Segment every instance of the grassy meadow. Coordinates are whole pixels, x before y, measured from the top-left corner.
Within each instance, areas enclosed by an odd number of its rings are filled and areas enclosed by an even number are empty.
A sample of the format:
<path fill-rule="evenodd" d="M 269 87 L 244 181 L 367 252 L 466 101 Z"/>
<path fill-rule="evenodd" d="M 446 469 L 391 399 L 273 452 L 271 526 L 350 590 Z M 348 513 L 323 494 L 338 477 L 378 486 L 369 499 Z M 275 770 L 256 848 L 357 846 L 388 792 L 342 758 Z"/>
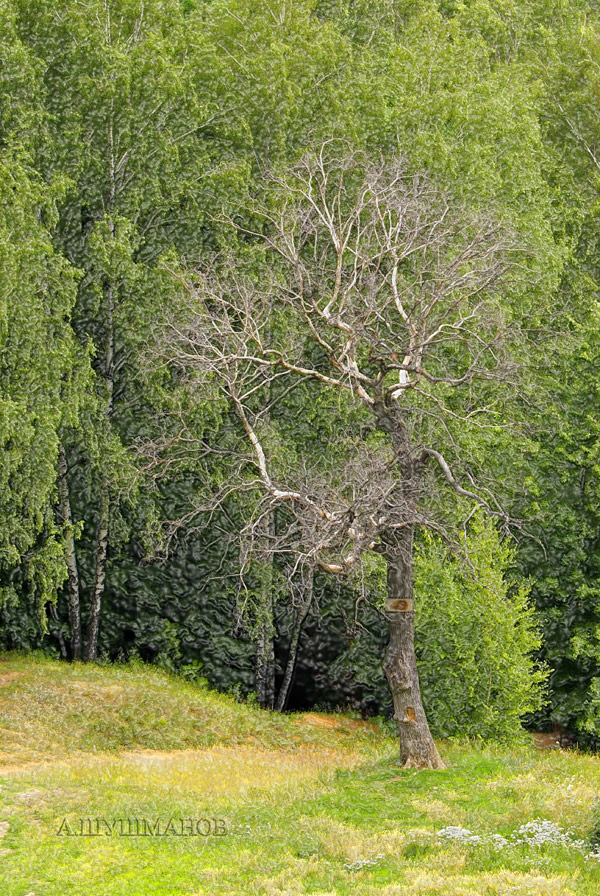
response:
<path fill-rule="evenodd" d="M 40 657 L 6 654 L 0 657 L 0 893 L 4 896 L 278 896 L 353 894 L 368 896 L 514 896 L 596 896 L 600 889 L 600 826 L 600 757 L 564 750 L 537 750 L 529 739 L 512 748 L 488 744 L 439 743 L 447 770 L 435 772 L 404 770 L 397 764 L 397 745 L 387 725 L 339 715 L 312 713 L 276 716 L 145 666 L 69 666 Z"/>

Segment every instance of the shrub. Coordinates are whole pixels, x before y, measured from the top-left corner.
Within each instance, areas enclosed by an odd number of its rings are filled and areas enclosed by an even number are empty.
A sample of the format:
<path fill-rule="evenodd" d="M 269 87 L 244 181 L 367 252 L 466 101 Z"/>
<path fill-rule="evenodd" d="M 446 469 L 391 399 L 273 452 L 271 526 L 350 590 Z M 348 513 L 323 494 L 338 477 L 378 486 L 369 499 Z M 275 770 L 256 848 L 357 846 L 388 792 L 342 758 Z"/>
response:
<path fill-rule="evenodd" d="M 509 740 L 521 732 L 521 718 L 542 706 L 547 672 L 537 666 L 534 657 L 541 644 L 534 609 L 529 603 L 527 584 L 511 582 L 510 576 L 513 554 L 509 545 L 501 540 L 492 522 L 481 514 L 472 520 L 465 547 L 468 560 L 453 555 L 437 537 L 423 532 L 415 556 L 416 645 L 423 700 L 432 731 L 436 737 L 462 736 Z M 347 647 L 329 668 L 330 683 L 344 681 L 361 695 L 361 705 L 375 705 L 379 711 L 391 714 L 391 700 L 381 665 L 381 658 L 387 639 L 386 625 L 371 605 L 362 613 L 361 624 L 352 628 Z M 385 584 L 385 565 L 375 563 L 363 581 L 364 589 L 383 607 Z"/>
<path fill-rule="evenodd" d="M 438 540 L 427 534 L 417 552 L 415 567 L 416 620 L 419 667 L 424 702 L 432 728 L 437 736 L 462 735 L 509 739 L 519 733 L 521 718 L 542 706 L 547 672 L 536 665 L 534 655 L 539 649 L 541 641 L 526 584 L 512 584 L 508 575 L 514 555 L 509 545 L 501 541 L 493 523 L 482 514 L 477 514 L 466 541 L 467 563 L 451 554 Z"/>

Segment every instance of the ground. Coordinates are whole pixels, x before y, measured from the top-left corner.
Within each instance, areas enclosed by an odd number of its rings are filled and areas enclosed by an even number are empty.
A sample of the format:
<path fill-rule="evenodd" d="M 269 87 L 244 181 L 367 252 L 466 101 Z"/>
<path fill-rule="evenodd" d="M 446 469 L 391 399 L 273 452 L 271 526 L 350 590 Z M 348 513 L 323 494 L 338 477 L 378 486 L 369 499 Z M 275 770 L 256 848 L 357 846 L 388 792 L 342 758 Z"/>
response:
<path fill-rule="evenodd" d="M 426 772 L 402 770 L 397 763 L 397 746 L 385 724 L 317 713 L 276 716 L 144 666 L 70 666 L 39 657 L 0 656 L 0 893 L 5 896 L 331 896 L 342 893 L 363 896 L 512 896 L 596 896 L 600 890 L 600 857 L 593 830 L 600 832 L 600 757 L 564 750 L 537 750 L 530 738 L 511 748 L 488 744 L 439 743 L 447 770 Z"/>

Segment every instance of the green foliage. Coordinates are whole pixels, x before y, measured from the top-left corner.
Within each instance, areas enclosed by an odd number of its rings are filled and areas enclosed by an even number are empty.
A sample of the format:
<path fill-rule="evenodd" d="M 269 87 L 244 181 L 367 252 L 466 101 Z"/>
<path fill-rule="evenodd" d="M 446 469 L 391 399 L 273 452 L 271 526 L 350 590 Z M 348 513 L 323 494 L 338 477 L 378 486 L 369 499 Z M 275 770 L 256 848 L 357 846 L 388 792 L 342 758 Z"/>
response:
<path fill-rule="evenodd" d="M 502 544 L 492 523 L 481 515 L 474 520 L 466 540 L 465 552 L 469 565 L 450 556 L 447 549 L 429 536 L 420 547 L 415 562 L 416 622 L 420 677 L 424 702 L 438 736 L 463 734 L 474 737 L 511 738 L 518 734 L 523 716 L 541 708 L 547 673 L 537 667 L 534 658 L 541 641 L 527 585 L 510 586 L 510 569 L 514 561 L 514 553 L 507 544 Z"/>
<path fill-rule="evenodd" d="M 214 250 L 222 238 L 223 227 L 207 223 L 236 204 L 248 178 L 245 158 L 232 152 L 235 130 L 219 115 L 219 62 L 200 32 L 191 50 L 179 3 L 125 1 L 87 4 L 39 1 L 19 6 L 18 25 L 23 42 L 42 60 L 39 99 L 47 125 L 36 144 L 36 163 L 45 178 L 68 177 L 73 187 L 62 196 L 52 230 L 55 245 L 82 273 L 72 320 L 84 357 L 90 356 L 94 374 L 79 421 L 65 419 L 61 437 L 68 454 L 72 513 L 84 525 L 77 549 L 84 607 L 95 576 L 95 540 L 101 503 L 108 492 L 110 548 L 129 542 L 135 526 L 138 543 L 147 541 L 158 513 L 153 488 L 143 489 L 142 465 L 132 445 L 157 435 L 157 423 L 170 387 L 163 370 L 144 364 L 144 353 L 155 332 L 182 301 L 182 291 L 164 264 L 176 267 L 183 255 L 195 262 L 208 245 Z M 196 407 L 186 424 L 196 431 L 207 423 L 202 413 L 205 402 L 196 395 Z"/>
<path fill-rule="evenodd" d="M 415 559 L 415 639 L 423 701 L 432 732 L 439 737 L 464 736 L 510 740 L 520 735 L 522 718 L 542 706 L 547 673 L 534 661 L 541 642 L 538 625 L 526 585 L 510 582 L 515 551 L 500 540 L 493 523 L 480 514 L 472 520 L 463 556 L 455 556 L 435 537 L 422 532 Z M 387 689 L 380 663 L 386 640 L 385 627 L 372 608 L 358 614 L 359 626 L 348 625 L 350 643 L 338 656 L 332 668 L 334 686 L 348 675 L 361 688 L 363 701 L 370 696 L 376 705 L 389 708 Z M 385 568 L 375 561 L 360 585 L 362 592 L 382 605 L 385 593 Z"/>
<path fill-rule="evenodd" d="M 44 129 L 45 117 L 41 104 L 37 61 L 18 39 L 14 13 L 7 2 L 0 4 L 0 218 L 0 450 L 3 454 L 0 469 L 0 606 L 5 599 L 14 604 L 17 584 L 38 597 L 42 608 L 47 600 L 54 600 L 65 571 L 60 529 L 55 528 L 51 511 L 55 488 L 59 428 L 78 419 L 81 390 L 86 378 L 87 364 L 78 354 L 70 323 L 79 274 L 53 246 L 51 235 L 66 188 L 66 180 L 61 174 L 48 184 L 32 165 L 33 134 Z"/>
<path fill-rule="evenodd" d="M 138 654 L 169 667 L 199 661 L 210 682 L 247 691 L 251 684 L 252 624 L 237 626 L 233 585 L 239 562 L 231 544 L 252 509 L 252 495 L 232 499 L 219 519 L 194 516 L 188 542 L 176 546 L 167 566 L 142 561 L 150 550 L 163 548 L 169 519 L 182 518 L 209 492 L 228 482 L 227 462 L 173 452 L 168 457 L 170 476 L 158 486 L 144 474 L 134 446 L 152 438 L 165 445 L 178 433 L 234 451 L 240 446 L 234 420 L 200 375 L 185 380 L 166 366 L 145 364 L 144 352 L 167 325 L 191 312 L 177 274 L 236 253 L 256 281 L 267 275 L 265 256 L 251 233 L 236 234 L 230 219 L 255 231 L 252 196 L 273 208 L 277 200 L 265 172 L 292 164 L 307 145 L 335 136 L 373 156 L 401 150 L 410 171 L 424 171 L 471 212 L 489 212 L 519 237 L 518 267 L 501 312 L 527 321 L 517 353 L 525 395 L 509 409 L 492 382 L 478 394 L 437 394 L 450 414 L 443 429 L 435 423 L 438 408 L 426 394 L 415 401 L 414 414 L 443 450 L 484 467 L 515 515 L 524 519 L 546 548 L 524 538 L 514 559 L 489 527 L 478 521 L 467 545 L 474 572 L 454 561 L 434 539 L 422 543 L 417 561 L 421 676 L 430 714 L 437 732 L 510 735 L 522 713 L 535 707 L 541 675 L 529 659 L 537 638 L 525 589 L 508 585 L 512 562 L 528 577 L 543 626 L 542 657 L 551 669 L 549 708 L 536 714 L 600 739 L 600 504 L 598 403 L 600 342 L 597 298 L 600 279 L 598 178 L 600 34 L 597 9 L 581 0 L 258 0 L 0 0 L 0 587 L 2 644 L 40 644 L 39 608 L 55 598 L 65 574 L 61 527 L 55 520 L 58 439 L 67 447 L 84 606 L 93 580 L 94 546 L 101 490 L 110 489 L 111 535 L 102 652 L 111 657 Z M 372 606 L 356 625 L 350 589 L 363 600 L 381 591 L 381 570 L 376 560 L 350 588 L 320 587 L 321 617 L 302 644 L 304 671 L 322 677 L 315 699 L 331 698 L 328 659 L 337 656 L 336 702 L 347 699 L 370 711 L 387 707 L 388 695 L 377 662 L 385 643 L 385 629 Z M 361 412 L 304 384 L 276 403 L 260 431 L 282 480 L 304 459 L 318 462 L 322 443 L 333 446 L 340 478 L 348 443 L 339 432 L 373 438 Z M 281 599 L 276 612 L 281 662 L 289 619 Z M 284 316 L 270 321 L 288 341 L 301 339 Z M 480 428 L 475 408 L 485 399 L 494 421 Z M 114 336 L 114 369 L 106 369 L 109 330 Z M 67 611 L 62 595 L 58 607 L 61 627 Z M 454 521 L 457 508 L 448 500 L 447 519 Z"/>
<path fill-rule="evenodd" d="M 527 410 L 535 435 L 521 466 L 522 497 L 515 502 L 516 513 L 529 520 L 544 549 L 532 542 L 522 544 L 518 559 L 521 570 L 530 577 L 543 628 L 544 642 L 541 655 L 550 667 L 550 703 L 537 722 L 549 720 L 579 733 L 580 742 L 598 745 L 600 733 L 596 693 L 600 669 L 600 657 L 597 633 L 600 619 L 599 495 L 599 432 L 596 408 L 600 392 L 597 372 L 600 343 L 598 308 L 598 170 L 594 155 L 599 135 L 597 113 L 599 45 L 597 23 L 584 11 L 569 7 L 569 17 L 558 16 L 547 56 L 538 62 L 543 85 L 541 122 L 551 166 L 550 181 L 562 218 L 562 235 L 570 253 L 557 296 L 555 334 L 547 333 L 534 360 L 541 386 L 531 397 Z"/>
<path fill-rule="evenodd" d="M 0 366 L 0 439 L 4 456 L 0 477 L 3 510 L 0 525 L 0 550 L 4 561 L 15 564 L 44 526 L 44 516 L 54 485 L 58 429 L 66 415 L 65 401 L 73 364 L 73 344 L 69 322 L 75 291 L 75 272 L 53 249 L 48 233 L 40 223 L 39 216 L 53 211 L 52 197 L 17 154 L 5 155 L 0 160 L 0 245 L 2 249 L 0 267 L 0 318 L 2 322 Z"/>

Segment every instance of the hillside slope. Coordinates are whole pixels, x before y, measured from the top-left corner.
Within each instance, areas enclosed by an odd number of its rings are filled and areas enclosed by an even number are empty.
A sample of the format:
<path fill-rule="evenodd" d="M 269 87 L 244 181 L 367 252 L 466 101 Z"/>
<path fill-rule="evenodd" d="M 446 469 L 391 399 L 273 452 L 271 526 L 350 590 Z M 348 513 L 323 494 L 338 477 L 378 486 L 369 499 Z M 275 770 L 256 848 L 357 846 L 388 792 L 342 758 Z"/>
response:
<path fill-rule="evenodd" d="M 326 896 L 598 896 L 600 860 L 594 838 L 600 838 L 600 758 L 562 750 L 538 752 L 531 746 L 510 749 L 484 745 L 439 745 L 449 768 L 443 771 L 402 770 L 397 763 L 397 744 L 375 725 L 335 714 L 273 715 L 143 666 L 70 666 L 38 657 L 3 655 L 0 666 L 0 894 L 8 896 Z"/>
<path fill-rule="evenodd" d="M 294 749 L 302 745 L 313 745 L 348 752 L 360 748 L 379 751 L 387 741 L 378 726 L 341 716 L 295 715 L 277 715 L 243 704 L 200 685 L 179 679 L 153 667 L 140 664 L 102 666 L 64 663 L 38 655 L 0 655 L 0 765 L 62 757 L 76 753 L 136 749 L 172 750 L 211 747 L 215 745 L 258 744 L 265 748 Z"/>

